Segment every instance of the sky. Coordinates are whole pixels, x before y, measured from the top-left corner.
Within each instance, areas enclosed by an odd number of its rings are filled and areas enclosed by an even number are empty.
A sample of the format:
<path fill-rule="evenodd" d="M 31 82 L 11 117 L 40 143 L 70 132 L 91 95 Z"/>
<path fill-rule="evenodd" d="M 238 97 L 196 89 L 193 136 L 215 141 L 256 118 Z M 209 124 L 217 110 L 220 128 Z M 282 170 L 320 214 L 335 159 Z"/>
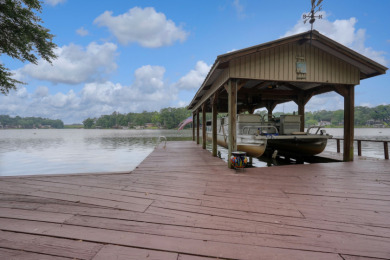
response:
<path fill-rule="evenodd" d="M 63 120 L 65 124 L 82 123 L 83 119 L 98 117 L 103 114 L 155 111 L 168 107 L 184 107 L 189 104 L 216 59 L 218 55 L 310 30 L 310 25 L 303 23 L 302 15 L 309 12 L 311 7 L 310 0 L 195 0 L 133 0 L 44 0 L 41 16 L 44 25 L 55 35 L 54 41 L 58 46 L 55 51 L 58 57 L 50 64 L 40 59 L 37 65 L 21 62 L 0 54 L 0 61 L 13 72 L 15 78 L 26 83 L 7 95 L 0 95 L 0 114 L 25 117 L 32 116 Z M 324 0 L 322 4 L 323 19 L 315 21 L 314 29 L 336 41 L 386 66 L 390 67 L 390 0 Z M 390 75 L 388 74 L 364 80 L 355 89 L 355 105 L 371 107 L 390 103 Z M 306 106 L 306 111 L 331 110 L 343 109 L 343 98 L 333 92 L 313 97 Z M 298 110 L 296 104 L 291 102 L 275 107 L 275 112 L 290 112 Z"/>

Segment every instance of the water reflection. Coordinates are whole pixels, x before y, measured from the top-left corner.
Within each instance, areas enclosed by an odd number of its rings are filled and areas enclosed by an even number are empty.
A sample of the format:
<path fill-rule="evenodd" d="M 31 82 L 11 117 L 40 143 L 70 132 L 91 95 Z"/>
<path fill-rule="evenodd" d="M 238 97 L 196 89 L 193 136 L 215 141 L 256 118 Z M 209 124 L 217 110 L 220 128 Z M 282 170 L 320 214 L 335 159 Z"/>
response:
<path fill-rule="evenodd" d="M 38 130 L 0 130 L 0 175 L 20 175 L 43 174 L 72 173 L 97 172 L 131 171 L 145 159 L 153 150 L 158 143 L 160 136 L 164 136 L 170 141 L 192 140 L 192 130 L 179 131 L 173 130 L 82 130 L 73 129 L 53 130 L 40 129 Z M 355 138 L 368 139 L 390 139 L 390 129 L 355 129 Z M 363 156 L 383 158 L 383 143 L 372 143 L 362 142 Z M 253 166 L 258 167 L 265 167 L 276 162 L 263 161 L 253 158 Z M 336 137 L 343 137 L 343 129 L 326 129 L 328 133 Z M 326 150 L 336 152 L 336 140 L 329 140 Z M 227 161 L 227 149 L 218 146 L 222 158 Z M 211 151 L 211 144 L 207 144 L 207 149 Z M 283 164 L 283 161 L 279 161 L 275 164 Z M 356 146 L 355 142 L 355 152 L 357 155 Z"/>
<path fill-rule="evenodd" d="M 355 128 L 355 139 L 368 140 L 386 140 L 390 141 L 390 128 Z M 362 155 L 364 156 L 377 158 L 384 159 L 384 150 L 382 142 L 366 142 L 362 141 Z M 327 133 L 339 138 L 343 138 L 343 128 L 332 128 L 330 129 L 326 129 Z M 325 151 L 337 152 L 337 147 L 336 140 L 329 140 Z M 358 154 L 357 147 L 357 142 L 354 142 L 354 154 L 356 155 Z M 343 146 L 343 140 L 340 143 L 341 150 Z"/>
<path fill-rule="evenodd" d="M 0 130 L 0 175 L 20 175 L 43 174 L 70 173 L 99 172 L 126 171 L 131 171 L 150 154 L 158 143 L 159 136 L 166 136 L 168 140 L 191 140 L 192 131 L 188 130 L 183 131 L 169 130 L 82 130 L 77 129 L 47 130 Z"/>
<path fill-rule="evenodd" d="M 51 147 L 61 146 L 64 142 L 64 138 L 60 136 L 51 136 L 49 130 L 33 130 L 35 131 L 27 130 L 0 130 L 0 153 L 8 152 L 13 151 L 25 150 L 31 152 L 38 150 L 42 150 Z"/>

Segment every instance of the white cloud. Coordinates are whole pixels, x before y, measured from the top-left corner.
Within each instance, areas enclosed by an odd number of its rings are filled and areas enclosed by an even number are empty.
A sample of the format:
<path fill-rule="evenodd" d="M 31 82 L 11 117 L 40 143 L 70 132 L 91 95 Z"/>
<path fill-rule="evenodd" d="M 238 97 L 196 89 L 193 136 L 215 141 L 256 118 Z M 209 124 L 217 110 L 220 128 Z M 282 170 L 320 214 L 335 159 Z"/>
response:
<path fill-rule="evenodd" d="M 371 108 L 375 106 L 370 103 L 366 102 L 363 103 L 362 103 L 358 106 L 369 107 Z"/>
<path fill-rule="evenodd" d="M 13 91 L 7 96 L 0 95 L 0 114 L 7 114 L 13 116 L 35 116 L 48 117 L 54 119 L 60 118 L 66 123 L 79 123 L 89 117 L 98 117 L 104 114 L 110 114 L 115 111 L 123 113 L 149 111 L 158 111 L 162 108 L 170 106 L 177 99 L 178 89 L 173 86 L 175 84 L 169 84 L 164 80 L 165 68 L 160 66 L 156 66 L 146 65 L 139 68 L 134 72 L 135 78 L 133 84 L 128 86 L 108 81 L 86 83 L 81 91 L 76 94 L 72 89 L 67 93 L 62 93 L 50 94 L 49 89 L 45 86 L 41 86 L 36 89 L 34 93 L 28 93 L 26 87 L 22 86 L 16 91 Z"/>
<path fill-rule="evenodd" d="M 81 36 L 87 36 L 89 34 L 88 29 L 87 31 L 84 27 L 80 27 L 80 28 L 76 30 L 76 33 Z"/>
<path fill-rule="evenodd" d="M 58 48 L 54 51 L 58 57 L 51 64 L 41 59 L 38 61 L 38 65 L 28 64 L 14 73 L 20 78 L 20 75 L 32 77 L 41 80 L 45 80 L 54 83 L 76 84 L 105 79 L 103 77 L 117 68 L 117 64 L 115 62 L 117 45 L 110 43 L 105 43 L 100 45 L 92 41 L 85 49 L 80 46 L 72 44 Z"/>
<path fill-rule="evenodd" d="M 64 3 L 67 1 L 65 0 L 45 0 L 45 3 L 52 6 L 56 6 L 57 4 Z"/>
<path fill-rule="evenodd" d="M 118 40 L 123 45 L 135 42 L 144 47 L 153 48 L 171 45 L 178 40 L 182 42 L 187 39 L 188 33 L 181 28 L 176 26 L 172 20 L 167 20 L 165 14 L 156 12 L 154 8 L 150 7 L 144 8 L 134 7 L 126 13 L 117 16 L 113 16 L 111 11 L 106 11 L 95 19 L 93 22 L 99 26 L 106 26 L 109 30 Z"/>
<path fill-rule="evenodd" d="M 71 89 L 67 94 L 59 93 L 51 96 L 48 92 L 48 88 L 41 86 L 33 93 L 29 93 L 25 87 L 19 87 L 17 91 L 12 92 L 7 96 L 0 96 L 0 114 L 6 114 L 12 116 L 37 116 L 55 119 L 71 119 L 78 112 L 77 109 L 80 99 Z"/>
<path fill-rule="evenodd" d="M 179 101 L 177 104 L 178 107 L 185 107 L 190 104 L 188 103 L 190 102 L 184 101 Z"/>
<path fill-rule="evenodd" d="M 43 98 L 47 96 L 48 96 L 49 92 L 49 89 L 47 87 L 43 86 L 40 86 L 35 90 L 34 95 L 35 96 L 39 98 L 39 97 Z"/>
<path fill-rule="evenodd" d="M 240 3 L 240 0 L 233 0 L 233 3 L 232 4 L 236 11 L 239 18 L 244 18 L 245 16 L 244 10 L 244 6 Z"/>
<path fill-rule="evenodd" d="M 340 109 L 344 109 L 344 98 L 335 92 L 329 92 L 312 97 L 305 107 L 305 111 L 316 111 L 325 110 L 332 111 Z M 293 111 L 298 112 L 298 107 L 296 103 L 291 101 L 276 106 L 273 112 L 279 112 L 292 113 Z"/>
<path fill-rule="evenodd" d="M 0 114 L 6 114 L 12 116 L 37 116 L 63 120 L 66 124 L 73 123 L 80 123 L 85 119 L 89 117 L 98 117 L 104 114 L 110 114 L 116 111 L 121 113 L 149 111 L 158 111 L 162 108 L 173 106 L 177 106 L 181 107 L 185 106 L 189 103 L 182 100 L 178 100 L 178 94 L 183 89 L 189 89 L 193 90 L 199 87 L 211 67 L 202 61 L 198 61 L 195 66 L 196 67 L 175 83 L 169 83 L 165 78 L 165 68 L 161 66 L 146 65 L 139 68 L 134 71 L 134 81 L 130 85 L 125 85 L 108 81 L 102 81 L 86 83 L 81 91 L 77 92 L 71 90 L 66 93 L 59 92 L 51 95 L 47 86 L 38 86 L 33 93 L 29 93 L 25 86 L 20 86 L 17 91 L 13 91 L 7 96 L 0 95 Z M 187 88 L 190 84 L 194 84 L 191 88 Z"/>
<path fill-rule="evenodd" d="M 190 90 L 197 89 L 200 87 L 211 68 L 211 65 L 207 65 L 204 61 L 198 61 L 196 64 L 195 69 L 191 70 L 191 71 L 181 78 L 179 80 L 176 84 L 176 86 L 180 89 L 185 89 Z"/>
<path fill-rule="evenodd" d="M 135 72 L 135 81 L 133 85 L 136 88 L 144 93 L 150 94 L 151 93 L 155 92 L 156 90 L 160 90 L 164 88 L 164 84 L 163 77 L 165 72 L 165 68 L 160 66 L 155 66 L 147 65 L 137 69 Z"/>
<path fill-rule="evenodd" d="M 342 96 L 335 92 L 331 92 L 323 94 L 312 97 L 305 107 L 305 110 L 310 111 L 326 110 L 330 110 L 332 111 L 340 109 L 344 109 L 344 99 Z"/>
<path fill-rule="evenodd" d="M 328 37 L 374 60 L 386 66 L 387 62 L 384 56 L 385 52 L 381 51 L 375 51 L 370 47 L 365 47 L 366 33 L 365 29 L 357 29 L 355 28 L 358 21 L 357 19 L 353 17 L 349 19 L 343 20 L 338 20 L 332 21 L 328 20 L 326 12 L 322 11 L 317 14 L 323 14 L 323 19 L 316 19 L 314 25 L 314 29 L 318 31 Z M 293 28 L 287 32 L 286 32 L 284 36 L 288 36 L 304 32 L 310 30 L 310 23 L 304 24 L 302 20 L 299 20 Z"/>

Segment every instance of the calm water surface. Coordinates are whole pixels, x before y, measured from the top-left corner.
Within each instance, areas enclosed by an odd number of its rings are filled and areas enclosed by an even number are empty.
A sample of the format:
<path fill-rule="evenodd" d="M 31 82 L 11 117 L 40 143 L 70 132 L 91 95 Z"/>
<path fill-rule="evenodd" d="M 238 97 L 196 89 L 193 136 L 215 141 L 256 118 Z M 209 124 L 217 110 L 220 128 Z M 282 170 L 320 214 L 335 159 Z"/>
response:
<path fill-rule="evenodd" d="M 131 171 L 145 159 L 153 150 L 157 144 L 160 136 L 164 136 L 169 140 L 189 140 L 192 135 L 192 130 L 186 130 L 181 131 L 173 130 L 107 130 L 65 129 L 27 129 L 25 130 L 0 130 L 0 176 L 21 175 L 75 173 L 98 172 Z"/>
<path fill-rule="evenodd" d="M 0 176 L 75 173 L 100 172 L 131 171 L 141 163 L 153 150 L 157 144 L 160 136 L 165 136 L 169 140 L 191 140 L 192 130 L 179 131 L 175 130 L 93 130 L 77 129 L 45 130 L 29 129 L 27 130 L 0 130 Z M 380 139 L 390 140 L 390 129 L 355 129 L 355 138 L 368 139 Z M 372 157 L 383 158 L 383 143 L 374 143 L 362 142 L 363 155 Z M 337 137 L 343 137 L 343 129 L 326 129 L 327 133 Z M 336 141 L 330 139 L 326 150 L 336 152 Z M 254 165 L 258 167 L 266 167 L 267 163 L 254 158 Z M 227 153 L 226 149 L 218 147 L 223 159 L 227 160 Z M 211 151 L 211 144 L 207 148 Z"/>

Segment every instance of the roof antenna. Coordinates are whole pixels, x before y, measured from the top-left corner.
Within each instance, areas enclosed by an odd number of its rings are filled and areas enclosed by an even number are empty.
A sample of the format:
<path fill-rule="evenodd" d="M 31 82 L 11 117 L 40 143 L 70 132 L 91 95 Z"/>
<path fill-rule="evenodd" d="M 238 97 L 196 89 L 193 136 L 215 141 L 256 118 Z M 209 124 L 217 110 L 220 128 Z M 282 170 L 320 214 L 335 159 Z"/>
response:
<path fill-rule="evenodd" d="M 316 18 L 321 19 L 322 19 L 322 15 L 315 15 L 316 13 L 322 10 L 322 6 L 321 4 L 323 0 L 311 0 L 311 3 L 312 7 L 310 12 L 306 14 L 303 14 L 304 23 L 305 25 L 308 20 L 311 25 L 310 38 L 310 44 L 312 40 L 313 23 L 314 24 Z M 316 11 L 315 9 L 318 7 L 318 8 Z"/>

